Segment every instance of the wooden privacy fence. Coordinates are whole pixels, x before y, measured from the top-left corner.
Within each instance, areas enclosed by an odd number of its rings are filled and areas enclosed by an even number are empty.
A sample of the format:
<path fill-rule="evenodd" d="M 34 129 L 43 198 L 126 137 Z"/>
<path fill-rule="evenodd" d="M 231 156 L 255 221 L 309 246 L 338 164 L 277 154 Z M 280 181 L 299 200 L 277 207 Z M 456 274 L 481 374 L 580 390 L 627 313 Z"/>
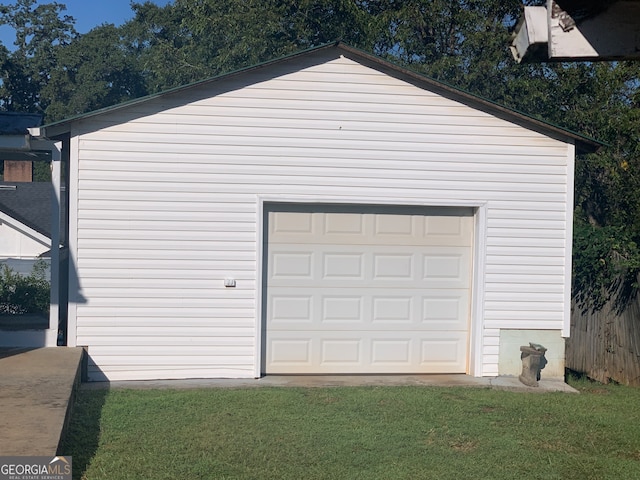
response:
<path fill-rule="evenodd" d="M 599 311 L 595 312 L 588 311 L 584 312 L 573 303 L 572 307 L 571 322 L 571 334 L 566 343 L 566 367 L 577 372 L 584 373 L 590 378 L 605 383 L 612 381 L 627 385 L 640 386 L 640 295 L 637 295 L 620 314 L 617 310 L 613 299 Z"/>

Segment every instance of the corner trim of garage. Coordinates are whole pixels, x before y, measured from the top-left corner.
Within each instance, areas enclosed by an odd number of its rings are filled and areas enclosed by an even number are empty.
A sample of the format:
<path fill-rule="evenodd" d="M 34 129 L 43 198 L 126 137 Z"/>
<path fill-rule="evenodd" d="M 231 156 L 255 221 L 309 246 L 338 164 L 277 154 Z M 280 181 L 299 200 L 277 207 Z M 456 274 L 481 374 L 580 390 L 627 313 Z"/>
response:
<path fill-rule="evenodd" d="M 472 299 L 471 316 L 472 322 L 471 329 L 469 374 L 475 377 L 479 377 L 483 376 L 483 353 L 484 307 L 486 251 L 487 213 L 488 207 L 487 202 L 483 202 L 476 206 L 476 220 L 474 236 L 473 264 L 474 268 L 472 283 Z"/>

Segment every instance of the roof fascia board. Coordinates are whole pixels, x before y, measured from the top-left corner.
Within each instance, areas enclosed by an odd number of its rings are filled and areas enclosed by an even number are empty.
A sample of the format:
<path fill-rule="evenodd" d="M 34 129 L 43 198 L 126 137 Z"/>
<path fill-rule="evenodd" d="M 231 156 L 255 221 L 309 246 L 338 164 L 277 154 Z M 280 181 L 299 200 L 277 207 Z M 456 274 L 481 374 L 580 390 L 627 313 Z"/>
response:
<path fill-rule="evenodd" d="M 0 152 L 11 151 L 18 151 L 22 152 L 31 150 L 30 141 L 30 135 L 17 135 L 13 134 L 11 135 L 0 135 Z"/>
<path fill-rule="evenodd" d="M 50 161 L 52 157 L 52 143 L 48 141 L 36 138 L 29 134 L 23 135 L 0 135 L 0 155 L 3 160 L 36 161 Z M 39 132 L 39 128 L 35 129 Z"/>

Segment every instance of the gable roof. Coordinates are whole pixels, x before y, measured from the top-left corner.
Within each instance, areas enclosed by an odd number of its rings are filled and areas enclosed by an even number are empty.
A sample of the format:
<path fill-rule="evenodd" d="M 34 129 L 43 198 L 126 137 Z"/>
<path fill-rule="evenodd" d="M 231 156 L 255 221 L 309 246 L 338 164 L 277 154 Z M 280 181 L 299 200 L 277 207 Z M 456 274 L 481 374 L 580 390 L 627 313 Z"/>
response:
<path fill-rule="evenodd" d="M 298 58 L 334 49 L 337 55 L 343 55 L 355 61 L 422 88 L 467 105 L 473 108 L 487 112 L 505 120 L 544 134 L 562 141 L 575 144 L 577 152 L 588 153 L 597 151 L 603 144 L 591 138 L 506 107 L 458 88 L 403 67 L 338 41 L 305 50 L 277 59 L 231 72 L 128 101 L 123 103 L 79 115 L 43 126 L 38 131 L 37 135 L 51 138 L 55 138 L 69 133 L 72 123 L 143 103 L 153 99 L 200 87 Z"/>
<path fill-rule="evenodd" d="M 2 182 L 0 185 L 0 211 L 26 226 L 50 239 L 51 235 L 52 198 L 53 188 L 51 182 Z"/>

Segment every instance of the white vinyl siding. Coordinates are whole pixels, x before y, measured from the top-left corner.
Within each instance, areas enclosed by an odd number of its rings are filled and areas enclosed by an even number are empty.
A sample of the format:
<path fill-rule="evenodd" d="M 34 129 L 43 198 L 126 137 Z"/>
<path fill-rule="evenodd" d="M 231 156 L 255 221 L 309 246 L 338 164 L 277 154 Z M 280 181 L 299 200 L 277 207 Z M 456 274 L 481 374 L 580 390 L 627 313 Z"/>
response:
<path fill-rule="evenodd" d="M 70 313 L 77 323 L 76 344 L 89 346 L 92 379 L 116 379 L 255 376 L 261 318 L 259 265 L 259 197 L 340 198 L 361 204 L 361 199 L 405 199 L 407 203 L 430 205 L 487 205 L 483 330 L 481 374 L 492 375 L 497 371 L 497 346 L 492 343 L 501 328 L 563 329 L 566 295 L 565 269 L 568 196 L 567 158 L 572 146 L 394 78 L 342 56 L 331 54 L 312 62 L 302 59 L 299 65 L 288 63 L 177 93 L 72 124 L 73 160 L 77 162 L 77 224 L 70 225 L 80 289 L 76 309 Z M 224 288 L 224 278 L 235 278 L 236 288 Z"/>
<path fill-rule="evenodd" d="M 0 219 L 0 259 L 36 259 L 42 254 L 50 249 L 50 240 L 43 235 L 37 232 L 15 220 L 10 223 Z"/>
<path fill-rule="evenodd" d="M 50 240 L 42 234 L 37 232 L 18 221 L 7 216 L 9 218 L 0 218 L 0 269 L 5 265 L 14 271 L 23 275 L 28 275 L 32 273 L 35 264 L 44 261 L 49 269 L 50 263 L 50 258 L 40 258 L 42 254 L 50 250 Z M 4 214 L 0 214 L 0 217 L 4 217 Z"/>

